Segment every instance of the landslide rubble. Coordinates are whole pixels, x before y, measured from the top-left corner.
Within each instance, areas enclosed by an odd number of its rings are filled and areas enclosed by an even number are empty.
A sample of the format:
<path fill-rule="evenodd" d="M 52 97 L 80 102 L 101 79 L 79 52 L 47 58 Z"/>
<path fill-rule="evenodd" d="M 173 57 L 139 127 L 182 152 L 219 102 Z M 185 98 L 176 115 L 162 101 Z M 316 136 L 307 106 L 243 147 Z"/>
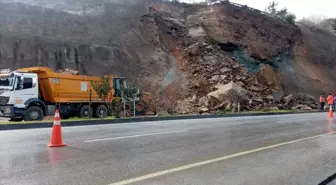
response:
<path fill-rule="evenodd" d="M 177 104 L 177 112 L 182 114 L 187 113 L 199 113 L 214 112 L 220 109 L 228 111 L 236 110 L 238 101 L 241 105 L 240 110 L 269 110 L 290 109 L 297 110 L 304 109 L 309 110 L 317 107 L 316 101 L 313 96 L 300 93 L 294 95 L 294 98 L 290 99 L 293 95 L 284 91 L 285 84 L 282 80 L 278 64 L 271 60 L 279 53 L 284 53 L 289 52 L 293 44 L 300 35 L 300 31 L 298 27 L 268 17 L 264 17 L 249 11 L 245 12 L 238 8 L 229 4 L 224 4 L 216 6 L 206 6 L 189 15 L 185 19 L 175 20 L 179 21 L 175 26 L 177 30 L 183 30 L 178 34 L 174 34 L 173 37 L 179 37 L 184 42 L 178 45 L 178 53 L 183 60 L 183 70 L 188 72 L 188 76 L 189 82 L 188 86 L 190 90 L 185 99 L 179 100 Z M 235 53 L 240 51 L 249 62 L 244 61 Z M 183 32 L 187 27 L 189 34 L 187 38 Z M 235 92 L 234 97 L 231 92 Z M 159 12 L 156 16 L 160 16 Z M 238 32 L 236 28 L 240 28 Z"/>

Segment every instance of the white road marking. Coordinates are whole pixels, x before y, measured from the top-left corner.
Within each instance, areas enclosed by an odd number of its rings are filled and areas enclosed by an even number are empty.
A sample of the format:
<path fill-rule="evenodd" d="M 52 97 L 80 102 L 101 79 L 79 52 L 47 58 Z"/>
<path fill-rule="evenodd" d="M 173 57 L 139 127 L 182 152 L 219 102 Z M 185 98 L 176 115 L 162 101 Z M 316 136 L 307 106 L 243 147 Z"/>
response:
<path fill-rule="evenodd" d="M 295 140 L 267 146 L 247 151 L 233 154 L 221 157 L 208 160 L 190 164 L 188 165 L 178 167 L 149 174 L 133 178 L 110 184 L 108 185 L 124 185 L 141 181 L 157 177 L 164 175 L 181 171 L 205 165 L 212 163 L 218 162 L 237 157 L 245 155 L 262 151 L 274 148 L 299 142 L 312 139 L 318 138 L 320 137 L 334 134 L 336 132 L 329 132 L 331 133 L 317 135 L 310 137 Z"/>
<path fill-rule="evenodd" d="M 167 134 L 178 133 L 188 132 L 190 130 L 178 130 L 178 131 L 162 132 L 157 133 L 153 133 L 137 135 L 125 136 L 110 138 L 108 138 L 96 139 L 83 141 L 87 143 L 92 142 L 102 141 L 111 140 L 115 140 L 131 138 L 140 137 L 150 136 L 161 135 Z"/>

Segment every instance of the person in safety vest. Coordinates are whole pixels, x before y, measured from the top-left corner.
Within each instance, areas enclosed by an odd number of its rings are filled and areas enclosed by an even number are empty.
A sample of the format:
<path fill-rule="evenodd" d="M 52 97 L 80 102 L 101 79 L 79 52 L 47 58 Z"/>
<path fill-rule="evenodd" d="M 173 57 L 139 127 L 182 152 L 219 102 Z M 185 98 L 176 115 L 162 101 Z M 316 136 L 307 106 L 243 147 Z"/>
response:
<path fill-rule="evenodd" d="M 333 107 L 334 99 L 332 95 L 331 94 L 330 92 L 327 98 L 327 102 L 330 109 L 330 105 L 332 108 L 332 110 L 334 110 Z"/>
<path fill-rule="evenodd" d="M 320 99 L 320 110 L 323 111 L 324 109 L 325 103 L 325 99 L 324 94 L 321 94 Z"/>

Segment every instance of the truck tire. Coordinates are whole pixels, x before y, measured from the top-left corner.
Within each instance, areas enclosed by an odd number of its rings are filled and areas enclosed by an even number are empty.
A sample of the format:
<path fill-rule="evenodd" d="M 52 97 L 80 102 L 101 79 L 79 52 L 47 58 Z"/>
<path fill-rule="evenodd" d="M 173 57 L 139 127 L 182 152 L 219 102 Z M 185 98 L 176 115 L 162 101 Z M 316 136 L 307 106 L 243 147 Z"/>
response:
<path fill-rule="evenodd" d="M 93 112 L 91 107 L 89 105 L 86 105 L 82 106 L 79 112 L 79 115 L 77 115 L 81 118 L 88 118 L 92 117 L 92 112 Z"/>
<path fill-rule="evenodd" d="M 100 105 L 96 108 L 95 113 L 95 117 L 100 118 L 104 118 L 108 116 L 108 108 L 104 105 Z"/>
<path fill-rule="evenodd" d="M 63 113 L 63 115 L 61 112 L 60 117 L 62 119 L 68 119 L 72 116 L 68 113 L 68 114 Z"/>
<path fill-rule="evenodd" d="M 43 112 L 41 108 L 36 106 L 31 106 L 33 107 L 30 107 L 25 111 L 24 118 L 25 121 L 39 121 L 43 120 L 44 116 Z"/>

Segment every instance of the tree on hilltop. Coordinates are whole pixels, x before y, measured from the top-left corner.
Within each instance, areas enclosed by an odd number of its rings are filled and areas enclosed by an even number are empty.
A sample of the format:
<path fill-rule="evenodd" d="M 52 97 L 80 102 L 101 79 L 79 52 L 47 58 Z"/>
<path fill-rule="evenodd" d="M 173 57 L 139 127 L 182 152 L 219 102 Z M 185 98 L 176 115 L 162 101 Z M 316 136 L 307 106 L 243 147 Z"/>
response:
<path fill-rule="evenodd" d="M 269 3 L 269 4 L 265 9 L 266 12 L 275 17 L 277 17 L 284 20 L 288 22 L 288 23 L 295 24 L 296 17 L 294 13 L 289 12 L 287 8 L 284 8 L 280 10 L 278 10 L 277 5 L 278 7 L 278 3 L 274 1 L 273 1 Z"/>

